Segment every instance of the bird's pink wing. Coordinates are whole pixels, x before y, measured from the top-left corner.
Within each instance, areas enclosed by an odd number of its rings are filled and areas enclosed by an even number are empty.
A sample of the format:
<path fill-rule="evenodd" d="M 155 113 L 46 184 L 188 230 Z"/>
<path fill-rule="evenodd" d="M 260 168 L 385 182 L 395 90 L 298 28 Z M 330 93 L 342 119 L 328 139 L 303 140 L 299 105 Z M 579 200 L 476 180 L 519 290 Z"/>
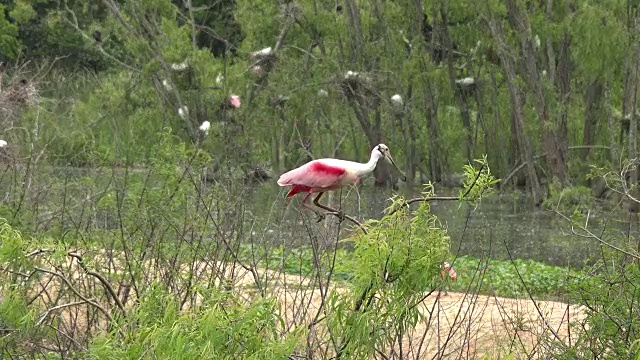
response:
<path fill-rule="evenodd" d="M 278 181 L 279 186 L 295 185 L 293 184 L 308 186 L 312 188 L 326 188 L 334 185 L 346 174 L 346 170 L 341 167 L 329 164 L 321 160 L 314 160 L 298 168 L 292 170 L 282 175 Z"/>

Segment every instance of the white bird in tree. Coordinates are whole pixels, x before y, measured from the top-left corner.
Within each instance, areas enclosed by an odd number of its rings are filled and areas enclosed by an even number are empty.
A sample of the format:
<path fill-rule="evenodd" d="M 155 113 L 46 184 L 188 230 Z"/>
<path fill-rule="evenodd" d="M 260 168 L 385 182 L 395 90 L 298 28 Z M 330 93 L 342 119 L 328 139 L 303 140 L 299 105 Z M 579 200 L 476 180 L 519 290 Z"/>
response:
<path fill-rule="evenodd" d="M 179 116 L 183 119 L 185 119 L 189 112 L 188 108 L 187 106 L 183 106 L 179 108 L 178 111 Z"/>
<path fill-rule="evenodd" d="M 186 60 L 181 63 L 175 63 L 171 64 L 171 68 L 176 71 L 180 71 L 184 70 L 188 68 L 188 64 L 187 60 Z"/>
<path fill-rule="evenodd" d="M 271 54 L 272 53 L 272 49 L 271 47 L 267 47 L 267 48 L 262 49 L 251 54 L 253 56 L 267 56 Z"/>
<path fill-rule="evenodd" d="M 395 106 L 397 106 L 401 107 L 403 104 L 403 100 L 401 96 L 402 95 L 396 94 L 391 97 L 391 100 Z"/>
<path fill-rule="evenodd" d="M 199 130 L 202 131 L 205 135 L 209 135 L 208 134 L 210 127 L 210 123 L 209 121 L 205 121 L 200 125 Z"/>
<path fill-rule="evenodd" d="M 459 85 L 467 86 L 471 85 L 475 83 L 475 79 L 472 77 L 465 77 L 467 78 L 459 79 L 455 80 L 455 83 Z"/>

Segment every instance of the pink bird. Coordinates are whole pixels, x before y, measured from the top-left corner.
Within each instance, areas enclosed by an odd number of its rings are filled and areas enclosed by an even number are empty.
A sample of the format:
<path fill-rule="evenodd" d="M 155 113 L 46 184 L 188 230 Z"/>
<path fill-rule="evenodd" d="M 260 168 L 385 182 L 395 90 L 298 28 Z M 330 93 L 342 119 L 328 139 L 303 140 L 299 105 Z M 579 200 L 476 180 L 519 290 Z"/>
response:
<path fill-rule="evenodd" d="M 441 274 L 441 279 L 444 279 L 445 276 L 448 271 L 448 273 L 450 278 L 454 281 L 457 279 L 457 273 L 448 262 L 445 262 L 443 265 L 443 270 Z"/>
<path fill-rule="evenodd" d="M 239 96 L 235 95 L 231 95 L 230 98 L 230 103 L 234 108 L 238 108 L 241 106 L 241 102 Z"/>
<path fill-rule="evenodd" d="M 302 203 L 303 206 L 315 212 L 319 217 L 319 221 L 323 219 L 324 215 L 320 213 L 306 202 L 312 193 L 318 193 L 312 203 L 318 207 L 339 215 L 342 220 L 344 217 L 344 213 L 323 205 L 318 202 L 324 192 L 341 188 L 349 184 L 357 183 L 361 177 L 372 172 L 375 168 L 379 160 L 383 158 L 393 165 L 402 175 L 402 180 L 406 182 L 406 176 L 398 167 L 391 156 L 388 147 L 382 143 L 373 148 L 370 159 L 367 163 L 361 163 L 338 159 L 328 158 L 314 160 L 281 175 L 277 183 L 281 186 L 292 186 L 285 198 L 289 198 L 299 193 L 306 193 Z"/>

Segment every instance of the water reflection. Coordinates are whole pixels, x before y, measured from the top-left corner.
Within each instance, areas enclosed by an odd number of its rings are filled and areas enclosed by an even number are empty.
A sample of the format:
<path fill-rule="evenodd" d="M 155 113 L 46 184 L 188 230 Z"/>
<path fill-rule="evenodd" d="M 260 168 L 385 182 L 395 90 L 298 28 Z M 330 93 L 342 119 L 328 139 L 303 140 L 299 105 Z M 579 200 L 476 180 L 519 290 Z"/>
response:
<path fill-rule="evenodd" d="M 514 258 L 531 259 L 555 265 L 580 268 L 601 256 L 600 244 L 596 240 L 573 236 L 567 223 L 551 212 L 531 206 L 525 196 L 516 194 L 496 195 L 485 199 L 476 208 L 456 202 L 437 201 L 431 203 L 432 211 L 448 230 L 452 240 L 452 251 L 460 255 L 487 256 L 498 259 L 508 259 L 507 247 Z M 259 241 L 267 241 L 294 246 L 308 246 L 310 241 L 323 241 L 328 245 L 335 242 L 338 236 L 347 236 L 343 231 L 340 235 L 333 216 L 326 222 L 316 223 L 314 215 L 307 211 L 300 212 L 298 208 L 301 197 L 296 197 L 288 208 L 284 199 L 287 189 L 279 187 L 274 181 L 247 187 L 244 193 L 244 208 L 248 211 L 245 218 L 249 224 L 248 235 Z M 348 187 L 341 192 L 327 193 L 321 202 L 334 207 L 342 206 L 345 212 L 358 219 L 379 218 L 394 192 L 387 188 L 374 188 L 367 179 L 361 188 Z M 612 214 L 600 209 L 594 209 L 591 214 L 589 226 L 591 230 L 609 241 L 613 238 L 630 242 L 635 249 L 640 241 L 638 216 L 625 213 Z M 109 169 L 45 168 L 46 178 L 67 179 L 77 179 L 84 176 L 95 177 L 97 172 L 103 175 L 95 178 L 108 184 L 113 171 Z M 457 195 L 457 190 L 437 189 L 438 195 L 445 196 Z M 400 192 L 407 198 L 419 196 L 419 192 L 404 189 Z M 139 170 L 130 170 L 142 178 L 147 173 Z M 5 181 L 9 181 L 11 177 L 7 176 Z"/>
<path fill-rule="evenodd" d="M 431 203 L 431 210 L 448 230 L 452 240 L 452 251 L 460 255 L 487 256 L 497 259 L 509 259 L 507 247 L 514 258 L 531 259 L 554 265 L 580 268 L 593 263 L 595 259 L 601 256 L 600 244 L 596 240 L 579 237 L 572 234 L 569 224 L 552 212 L 531 206 L 526 197 L 515 194 L 503 195 L 495 195 L 485 199 L 477 207 L 452 201 L 436 201 Z M 286 190 L 269 183 L 259 186 L 248 194 L 254 201 L 254 214 L 265 214 L 264 209 L 271 207 L 282 210 L 279 216 L 273 216 L 264 227 L 280 229 L 272 236 L 298 237 L 307 226 L 315 226 L 319 235 L 325 235 L 329 239 L 335 239 L 332 226 L 326 227 L 314 225 L 313 216 L 302 214 L 297 210 L 300 199 L 293 200 L 288 210 L 284 212 Z M 342 200 L 342 208 L 349 214 L 359 219 L 380 218 L 385 207 L 389 206 L 389 199 L 394 193 L 389 189 L 378 189 L 368 186 L 358 189 L 344 189 L 341 197 L 338 191 L 331 197 L 324 195 L 323 202 L 335 207 L 339 206 L 338 198 Z M 606 238 L 614 235 L 619 238 L 627 237 L 630 231 L 631 237 L 638 238 L 638 221 L 635 215 L 630 218 L 626 215 L 612 215 L 604 211 L 592 210 L 590 217 L 590 229 L 599 235 L 605 226 L 607 230 L 603 234 Z M 437 195 L 457 195 L 456 190 L 439 189 Z M 298 244 L 303 245 L 306 240 L 290 239 L 294 242 L 285 242 L 294 246 Z M 407 198 L 420 195 L 415 192 L 407 193 L 402 194 Z M 604 219 L 610 220 L 604 225 Z"/>

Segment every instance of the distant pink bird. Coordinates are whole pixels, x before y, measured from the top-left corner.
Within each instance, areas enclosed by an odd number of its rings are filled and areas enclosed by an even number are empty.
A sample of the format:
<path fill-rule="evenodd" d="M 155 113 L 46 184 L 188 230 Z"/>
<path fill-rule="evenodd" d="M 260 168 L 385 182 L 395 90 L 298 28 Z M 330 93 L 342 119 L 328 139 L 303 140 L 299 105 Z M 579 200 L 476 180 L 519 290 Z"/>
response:
<path fill-rule="evenodd" d="M 235 108 L 239 108 L 241 105 L 240 97 L 237 95 L 231 95 L 230 98 L 230 104 Z"/>
<path fill-rule="evenodd" d="M 318 202 L 324 192 L 338 189 L 349 184 L 357 183 L 361 177 L 373 171 L 381 158 L 385 159 L 393 165 L 402 175 L 402 180 L 406 182 L 406 176 L 398 167 L 391 156 L 388 147 L 383 144 L 379 144 L 372 149 L 370 160 L 366 163 L 361 163 L 338 159 L 328 158 L 314 160 L 281 175 L 277 183 L 281 186 L 292 186 L 286 197 L 287 199 L 299 193 L 307 192 L 301 205 L 315 212 L 320 220 L 325 217 L 306 202 L 312 193 L 319 193 L 312 202 L 318 207 L 334 213 L 338 213 L 341 218 L 344 218 L 344 213 L 323 205 Z"/>
<path fill-rule="evenodd" d="M 443 265 L 443 269 L 441 273 L 441 279 L 445 279 L 444 278 L 447 272 L 448 273 L 451 280 L 455 281 L 457 278 L 457 273 L 448 262 L 445 262 Z"/>

